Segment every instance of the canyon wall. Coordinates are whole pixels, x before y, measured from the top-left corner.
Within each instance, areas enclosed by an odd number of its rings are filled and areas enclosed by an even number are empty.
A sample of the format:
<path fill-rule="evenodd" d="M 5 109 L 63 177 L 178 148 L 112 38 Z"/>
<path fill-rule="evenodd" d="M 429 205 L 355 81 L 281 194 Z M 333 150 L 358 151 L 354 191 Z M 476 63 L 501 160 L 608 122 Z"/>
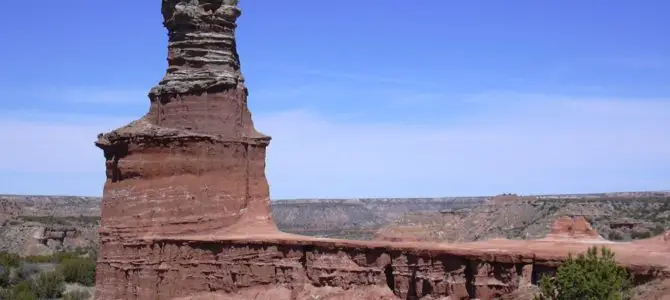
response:
<path fill-rule="evenodd" d="M 487 299 L 512 292 L 521 284 L 531 281 L 533 276 L 533 260 L 501 255 L 495 262 L 481 260 L 477 251 L 456 253 L 377 246 L 361 248 L 324 242 L 276 241 L 261 240 L 231 241 L 190 241 L 165 239 L 157 243 L 150 242 L 127 245 L 118 250 L 128 261 L 117 261 L 113 271 L 100 287 L 105 291 L 98 296 L 107 299 L 165 299 L 200 295 L 219 296 L 244 294 L 248 288 L 257 292 L 253 299 L 293 299 L 312 299 L 310 295 L 317 295 L 329 288 L 337 290 L 335 294 L 345 295 L 362 294 L 366 297 L 357 299 L 415 299 L 429 297 L 450 296 L 454 299 L 480 298 Z M 371 294 L 369 287 L 375 288 Z"/>
<path fill-rule="evenodd" d="M 236 0 L 162 0 L 162 13 L 168 33 L 168 67 L 164 78 L 149 92 L 150 108 L 147 114 L 123 127 L 98 136 L 96 146 L 103 150 L 106 161 L 106 173 L 101 212 L 100 243 L 96 279 L 96 299 L 312 299 L 327 297 L 331 299 L 464 299 L 473 298 L 488 299 L 509 293 L 555 267 L 568 251 L 583 251 L 587 244 L 563 245 L 494 241 L 456 245 L 349 241 L 305 237 L 278 232 L 270 213 L 269 189 L 265 174 L 265 152 L 271 138 L 255 130 L 247 104 L 247 91 L 240 68 L 235 39 L 236 20 L 241 13 Z M 623 252 L 627 265 L 640 278 L 666 275 L 667 255 L 646 247 L 643 261 Z"/>

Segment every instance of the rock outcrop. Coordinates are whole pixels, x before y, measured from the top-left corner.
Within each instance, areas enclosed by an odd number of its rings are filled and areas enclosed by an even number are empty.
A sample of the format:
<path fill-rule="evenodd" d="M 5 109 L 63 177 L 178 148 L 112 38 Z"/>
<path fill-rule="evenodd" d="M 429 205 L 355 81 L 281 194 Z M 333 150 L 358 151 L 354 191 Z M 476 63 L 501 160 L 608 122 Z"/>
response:
<path fill-rule="evenodd" d="M 165 77 L 149 93 L 150 111 L 142 118 L 111 132 L 99 135 L 96 145 L 103 150 L 106 161 L 107 181 L 104 188 L 101 237 L 104 244 L 120 242 L 124 239 L 149 235 L 214 234 L 237 230 L 277 231 L 270 215 L 269 190 L 265 175 L 265 150 L 271 139 L 255 130 L 247 104 L 247 90 L 242 76 L 234 37 L 239 8 L 227 0 L 188 1 L 164 0 L 162 6 L 164 24 L 168 31 L 168 67 Z"/>
<path fill-rule="evenodd" d="M 551 227 L 551 230 L 545 239 L 570 239 L 593 240 L 604 240 L 591 225 L 583 216 L 561 216 L 555 220 Z"/>
<path fill-rule="evenodd" d="M 165 77 L 149 92 L 150 110 L 145 116 L 121 128 L 99 136 L 95 144 L 103 150 L 106 161 L 106 174 L 101 213 L 100 244 L 96 281 L 96 299 L 317 299 L 466 299 L 470 298 L 491 299 L 511 292 L 559 264 L 566 251 L 582 251 L 589 245 L 499 241 L 453 245 L 350 241 L 303 237 L 278 232 L 270 214 L 269 190 L 265 175 L 265 151 L 271 139 L 255 130 L 247 104 L 247 94 L 235 45 L 235 21 L 241 15 L 236 0 L 162 0 L 162 11 L 169 38 L 168 67 Z M 649 248 L 638 248 L 634 253 L 618 252 L 634 273 L 646 276 L 666 276 L 668 255 Z"/>

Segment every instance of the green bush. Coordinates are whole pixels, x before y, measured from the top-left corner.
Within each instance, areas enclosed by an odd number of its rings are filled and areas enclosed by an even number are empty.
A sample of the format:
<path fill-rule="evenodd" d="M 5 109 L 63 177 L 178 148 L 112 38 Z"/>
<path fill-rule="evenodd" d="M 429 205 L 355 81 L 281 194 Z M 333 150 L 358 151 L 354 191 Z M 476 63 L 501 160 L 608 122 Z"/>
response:
<path fill-rule="evenodd" d="M 60 273 L 52 271 L 53 272 L 49 272 L 41 273 L 38 277 L 34 284 L 34 290 L 36 295 L 40 298 L 60 298 L 65 290 L 65 285 L 63 277 Z"/>
<path fill-rule="evenodd" d="M 8 300 L 38 300 L 37 296 L 36 295 L 33 291 L 21 291 L 17 293 L 12 293 L 11 296 L 8 297 Z"/>
<path fill-rule="evenodd" d="M 79 283 L 88 286 L 94 285 L 95 281 L 95 270 L 96 266 L 94 260 L 87 258 L 78 258 L 72 259 L 65 260 L 59 264 L 57 269 L 63 276 L 66 282 L 73 283 Z"/>
<path fill-rule="evenodd" d="M 595 245 L 584 254 L 580 254 L 576 259 L 570 256 L 563 265 L 559 267 L 554 277 L 548 276 L 543 276 L 540 281 L 540 293 L 534 298 L 538 300 L 572 300 L 576 299 L 593 300 L 615 300 L 630 299 L 631 278 L 625 269 L 616 265 L 613 252 L 603 246 L 600 250 Z"/>
<path fill-rule="evenodd" d="M 622 233 L 618 231 L 610 231 L 608 235 L 608 239 L 611 240 L 617 241 L 625 239 Z"/>
<path fill-rule="evenodd" d="M 58 252 L 54 254 L 54 261 L 52 262 L 59 263 L 69 260 L 78 258 L 82 255 L 76 252 Z"/>
<path fill-rule="evenodd" d="M 98 253 L 98 249 L 92 247 L 88 249 L 87 253 L 89 258 L 94 261 L 97 261 Z"/>
<path fill-rule="evenodd" d="M 84 300 L 89 299 L 91 295 L 88 291 L 84 290 L 76 290 L 63 295 L 63 300 Z"/>
<path fill-rule="evenodd" d="M 58 252 L 51 255 L 34 255 L 25 257 L 25 261 L 33 263 L 58 263 L 62 262 L 66 260 L 77 258 L 81 255 L 77 252 Z"/>
<path fill-rule="evenodd" d="M 665 231 L 665 227 L 663 225 L 657 224 L 652 230 L 652 235 L 656 236 L 657 235 L 663 234 Z"/>
<path fill-rule="evenodd" d="M 0 267 L 0 288 L 4 288 L 10 285 L 10 277 L 11 269 L 7 267 L 1 266 Z M 1 296 L 0 299 L 2 299 Z"/>
<path fill-rule="evenodd" d="M 31 281 L 23 281 L 15 285 L 9 289 L 5 290 L 0 293 L 0 299 L 7 300 L 37 300 L 37 296 L 34 290 L 34 287 Z"/>
<path fill-rule="evenodd" d="M 52 255 L 29 255 L 31 256 L 27 256 L 23 259 L 27 262 L 34 263 L 51 263 L 54 259 Z"/>
<path fill-rule="evenodd" d="M 19 266 L 20 264 L 20 257 L 16 254 L 6 252 L 2 251 L 4 252 L 0 252 L 0 266 L 6 267 L 9 268 L 14 268 Z"/>
<path fill-rule="evenodd" d="M 632 239 L 643 239 L 650 238 L 652 235 L 653 234 L 649 231 L 632 231 L 631 234 Z"/>
<path fill-rule="evenodd" d="M 25 262 L 21 264 L 21 265 L 16 271 L 14 278 L 12 278 L 12 283 L 17 283 L 22 281 L 29 280 L 35 275 L 41 272 L 41 269 L 37 265 L 30 263 Z"/>

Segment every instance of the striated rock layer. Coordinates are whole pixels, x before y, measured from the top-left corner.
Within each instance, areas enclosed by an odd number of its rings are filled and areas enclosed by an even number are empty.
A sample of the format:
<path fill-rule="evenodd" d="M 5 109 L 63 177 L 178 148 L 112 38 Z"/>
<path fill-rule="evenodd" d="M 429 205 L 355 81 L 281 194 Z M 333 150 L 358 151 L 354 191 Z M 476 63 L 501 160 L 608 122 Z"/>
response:
<path fill-rule="evenodd" d="M 165 26 L 168 30 L 168 67 L 165 77 L 149 92 L 150 110 L 145 116 L 111 132 L 99 135 L 95 144 L 103 150 L 106 161 L 106 179 L 102 201 L 100 238 L 101 245 L 98 272 L 98 299 L 133 299 L 137 295 L 127 294 L 122 297 L 117 292 L 126 288 L 119 285 L 108 285 L 109 280 L 113 280 L 115 261 L 128 261 L 124 254 L 116 250 L 139 238 L 176 236 L 195 233 L 216 236 L 242 229 L 257 232 L 276 232 L 276 227 L 270 216 L 269 187 L 264 173 L 266 148 L 271 139 L 255 130 L 247 104 L 247 90 L 242 76 L 234 36 L 240 9 L 229 0 L 162 0 L 162 11 Z"/>
<path fill-rule="evenodd" d="M 551 230 L 546 239 L 579 239 L 586 240 L 605 241 L 605 239 L 601 237 L 586 219 L 582 216 L 561 216 L 555 220 L 551 227 Z"/>
<path fill-rule="evenodd" d="M 240 9 L 223 1 L 186 1 L 164 0 L 162 7 L 165 28 L 169 31 L 168 67 L 165 77 L 149 93 L 150 111 L 140 119 L 109 133 L 99 135 L 96 145 L 103 150 L 106 160 L 107 181 L 104 188 L 101 237 L 103 244 L 148 235 L 175 235 L 191 233 L 218 233 L 240 227 L 269 231 L 277 230 L 270 217 L 269 190 L 264 172 L 266 147 L 271 139 L 255 130 L 247 104 L 247 92 L 241 72 L 234 39 L 235 21 L 240 14 Z"/>
<path fill-rule="evenodd" d="M 235 21 L 241 15 L 235 0 L 162 0 L 162 11 L 169 38 L 167 71 L 165 77 L 149 92 L 150 110 L 145 116 L 121 128 L 98 136 L 96 145 L 103 150 L 106 161 L 106 174 L 101 213 L 100 244 L 96 281 L 96 299 L 441 299 L 489 299 L 512 292 L 518 287 L 534 281 L 543 273 L 551 271 L 569 251 L 583 251 L 588 244 L 580 243 L 494 241 L 456 245 L 414 244 L 333 240 L 290 235 L 278 232 L 270 214 L 269 187 L 264 173 L 266 149 L 271 139 L 255 130 L 247 104 L 247 95 L 235 43 Z M 626 265 L 641 279 L 668 274 L 669 254 L 646 244 L 627 252 L 623 248 L 615 250 Z"/>

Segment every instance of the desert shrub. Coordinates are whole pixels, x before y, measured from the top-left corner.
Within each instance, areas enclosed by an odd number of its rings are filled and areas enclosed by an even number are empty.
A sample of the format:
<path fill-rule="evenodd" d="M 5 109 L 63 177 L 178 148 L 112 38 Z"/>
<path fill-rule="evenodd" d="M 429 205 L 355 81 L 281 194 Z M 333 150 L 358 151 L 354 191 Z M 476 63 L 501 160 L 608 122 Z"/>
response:
<path fill-rule="evenodd" d="M 657 224 L 652 230 L 652 235 L 656 236 L 657 235 L 663 234 L 665 231 L 665 227 L 663 225 Z"/>
<path fill-rule="evenodd" d="M 23 281 L 5 290 L 0 294 L 0 299 L 7 300 L 36 300 L 37 296 L 34 290 L 34 287 L 31 281 Z"/>
<path fill-rule="evenodd" d="M 89 299 L 91 295 L 88 291 L 84 290 L 75 290 L 70 292 L 63 295 L 63 300 L 84 300 Z"/>
<path fill-rule="evenodd" d="M 571 300 L 575 299 L 594 300 L 617 300 L 630 299 L 631 282 L 630 277 L 625 269 L 616 265 L 613 252 L 603 246 L 600 250 L 595 245 L 584 254 L 580 254 L 576 259 L 570 256 L 563 265 L 559 267 L 554 277 L 548 276 L 543 276 L 540 281 L 540 293 L 534 298 L 538 300 Z"/>
<path fill-rule="evenodd" d="M 608 239 L 611 240 L 617 241 L 622 240 L 624 239 L 624 235 L 621 232 L 617 231 L 610 231 L 608 235 Z"/>
<path fill-rule="evenodd" d="M 52 262 L 59 263 L 69 260 L 79 258 L 81 255 L 79 253 L 75 252 L 58 252 L 53 255 L 54 257 L 54 261 Z"/>
<path fill-rule="evenodd" d="M 4 288 L 8 286 L 10 283 L 10 277 L 11 269 L 7 267 L 1 266 L 0 267 L 0 288 Z"/>
<path fill-rule="evenodd" d="M 645 230 L 641 231 L 635 230 L 631 232 L 631 238 L 634 239 L 644 239 L 649 238 L 653 235 L 652 234 L 650 231 Z"/>
<path fill-rule="evenodd" d="M 21 265 L 16 271 L 14 278 L 12 278 L 13 283 L 17 283 L 23 281 L 31 279 L 33 276 L 41 272 L 41 271 L 40 267 L 34 264 L 25 262 L 21 264 Z"/>
<path fill-rule="evenodd" d="M 0 287 L 7 287 L 11 282 L 11 272 L 12 268 L 17 268 L 20 264 L 20 260 L 18 255 L 6 252 L 0 252 Z"/>
<path fill-rule="evenodd" d="M 98 256 L 98 248 L 90 247 L 88 250 L 88 256 L 91 260 L 96 261 Z"/>
<path fill-rule="evenodd" d="M 74 259 L 70 259 L 62 261 L 58 266 L 58 270 L 63 276 L 66 282 L 75 283 L 79 283 L 88 286 L 92 286 L 95 282 L 95 269 L 96 265 L 94 260 L 87 258 L 78 258 Z"/>
<path fill-rule="evenodd" d="M 8 268 L 18 267 L 20 264 L 20 257 L 16 254 L 6 252 L 2 251 L 4 252 L 0 252 L 0 266 L 2 266 Z"/>
<path fill-rule="evenodd" d="M 53 262 L 54 258 L 53 255 L 29 255 L 31 256 L 27 256 L 23 259 L 27 262 L 34 263 L 49 263 Z"/>
<path fill-rule="evenodd" d="M 71 259 L 77 258 L 81 255 L 76 252 L 58 252 L 51 255 L 34 255 L 25 257 L 25 261 L 33 263 L 59 263 Z"/>
<path fill-rule="evenodd" d="M 0 288 L 0 299 L 9 299 L 11 295 L 11 290 L 6 289 L 2 288 Z"/>
<path fill-rule="evenodd" d="M 38 300 L 37 296 L 36 295 L 33 291 L 20 291 L 22 292 L 13 293 L 6 299 L 10 300 Z"/>
<path fill-rule="evenodd" d="M 65 289 L 65 283 L 62 275 L 57 272 L 52 271 L 50 272 L 45 272 L 40 274 L 34 283 L 34 290 L 36 295 L 40 298 L 57 298 L 61 297 Z"/>

